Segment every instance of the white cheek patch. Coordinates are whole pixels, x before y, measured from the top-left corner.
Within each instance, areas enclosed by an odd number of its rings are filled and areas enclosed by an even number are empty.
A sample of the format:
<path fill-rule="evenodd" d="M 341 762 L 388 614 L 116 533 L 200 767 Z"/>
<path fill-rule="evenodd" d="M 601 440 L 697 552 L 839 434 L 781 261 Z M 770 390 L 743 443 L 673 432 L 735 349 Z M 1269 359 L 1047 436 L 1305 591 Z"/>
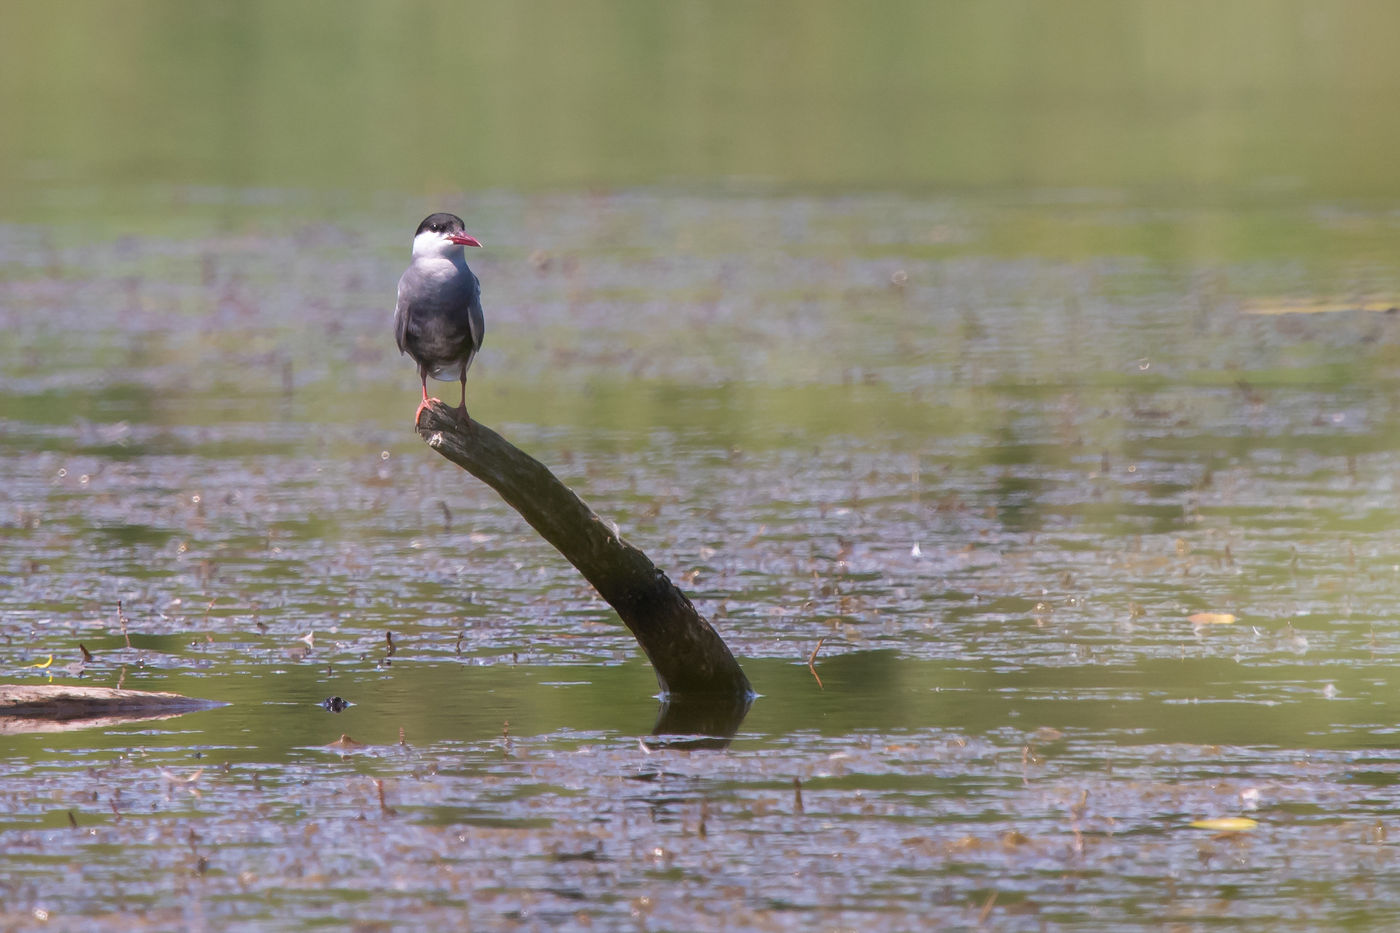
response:
<path fill-rule="evenodd" d="M 415 258 L 422 257 L 442 257 L 451 251 L 456 245 L 439 232 L 428 230 L 416 235 L 413 242 L 412 254 Z"/>

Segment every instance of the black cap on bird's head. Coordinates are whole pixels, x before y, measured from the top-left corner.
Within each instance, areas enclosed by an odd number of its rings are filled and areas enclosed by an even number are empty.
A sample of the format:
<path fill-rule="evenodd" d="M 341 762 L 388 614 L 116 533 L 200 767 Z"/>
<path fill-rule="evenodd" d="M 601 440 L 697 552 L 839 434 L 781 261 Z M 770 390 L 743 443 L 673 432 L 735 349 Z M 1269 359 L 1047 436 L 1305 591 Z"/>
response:
<path fill-rule="evenodd" d="M 462 220 L 456 215 L 445 212 L 439 212 L 430 215 L 422 221 L 415 232 L 415 238 L 426 232 L 433 232 L 441 235 L 458 245 L 478 247 L 482 246 L 479 240 L 465 233 L 465 226 Z"/>

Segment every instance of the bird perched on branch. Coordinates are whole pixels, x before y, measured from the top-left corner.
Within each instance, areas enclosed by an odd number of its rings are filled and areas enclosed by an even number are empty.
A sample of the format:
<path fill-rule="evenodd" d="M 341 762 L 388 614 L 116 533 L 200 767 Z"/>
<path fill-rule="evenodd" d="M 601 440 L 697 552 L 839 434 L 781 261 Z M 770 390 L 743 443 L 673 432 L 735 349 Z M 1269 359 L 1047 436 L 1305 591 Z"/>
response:
<path fill-rule="evenodd" d="M 479 281 L 465 263 L 464 247 L 482 247 L 480 241 L 466 233 L 462 220 L 454 214 L 438 212 L 426 217 L 417 228 L 412 245 L 412 260 L 399 281 L 395 314 L 395 331 L 398 348 L 417 363 L 424 394 L 414 421 L 428 402 L 427 381 L 429 377 L 444 381 L 461 381 L 462 390 L 459 412 L 469 421 L 465 403 L 466 374 L 482 344 L 484 328 Z"/>

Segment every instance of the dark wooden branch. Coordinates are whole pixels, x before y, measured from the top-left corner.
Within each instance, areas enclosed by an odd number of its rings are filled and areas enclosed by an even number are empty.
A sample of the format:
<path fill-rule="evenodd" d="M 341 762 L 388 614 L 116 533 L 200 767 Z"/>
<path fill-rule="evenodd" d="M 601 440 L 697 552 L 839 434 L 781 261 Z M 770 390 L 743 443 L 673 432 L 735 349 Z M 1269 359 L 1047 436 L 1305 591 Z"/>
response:
<path fill-rule="evenodd" d="M 622 539 L 547 468 L 480 423 L 462 419 L 456 410 L 435 398 L 422 409 L 416 429 L 433 449 L 498 492 L 528 523 L 569 560 L 615 610 L 638 641 L 654 668 L 664 696 L 749 698 L 752 688 L 724 641 L 681 591 L 639 550 Z"/>

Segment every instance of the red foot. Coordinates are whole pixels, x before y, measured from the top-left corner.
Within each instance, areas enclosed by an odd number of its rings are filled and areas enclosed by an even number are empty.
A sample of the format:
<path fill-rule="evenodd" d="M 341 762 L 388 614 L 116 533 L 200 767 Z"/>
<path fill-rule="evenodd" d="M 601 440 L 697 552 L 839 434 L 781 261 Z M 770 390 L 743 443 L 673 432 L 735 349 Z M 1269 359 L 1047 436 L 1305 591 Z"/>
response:
<path fill-rule="evenodd" d="M 421 418 L 422 413 L 429 405 L 433 401 L 441 401 L 438 399 L 430 399 L 425 396 L 415 412 L 415 426 L 417 426 Z"/>

